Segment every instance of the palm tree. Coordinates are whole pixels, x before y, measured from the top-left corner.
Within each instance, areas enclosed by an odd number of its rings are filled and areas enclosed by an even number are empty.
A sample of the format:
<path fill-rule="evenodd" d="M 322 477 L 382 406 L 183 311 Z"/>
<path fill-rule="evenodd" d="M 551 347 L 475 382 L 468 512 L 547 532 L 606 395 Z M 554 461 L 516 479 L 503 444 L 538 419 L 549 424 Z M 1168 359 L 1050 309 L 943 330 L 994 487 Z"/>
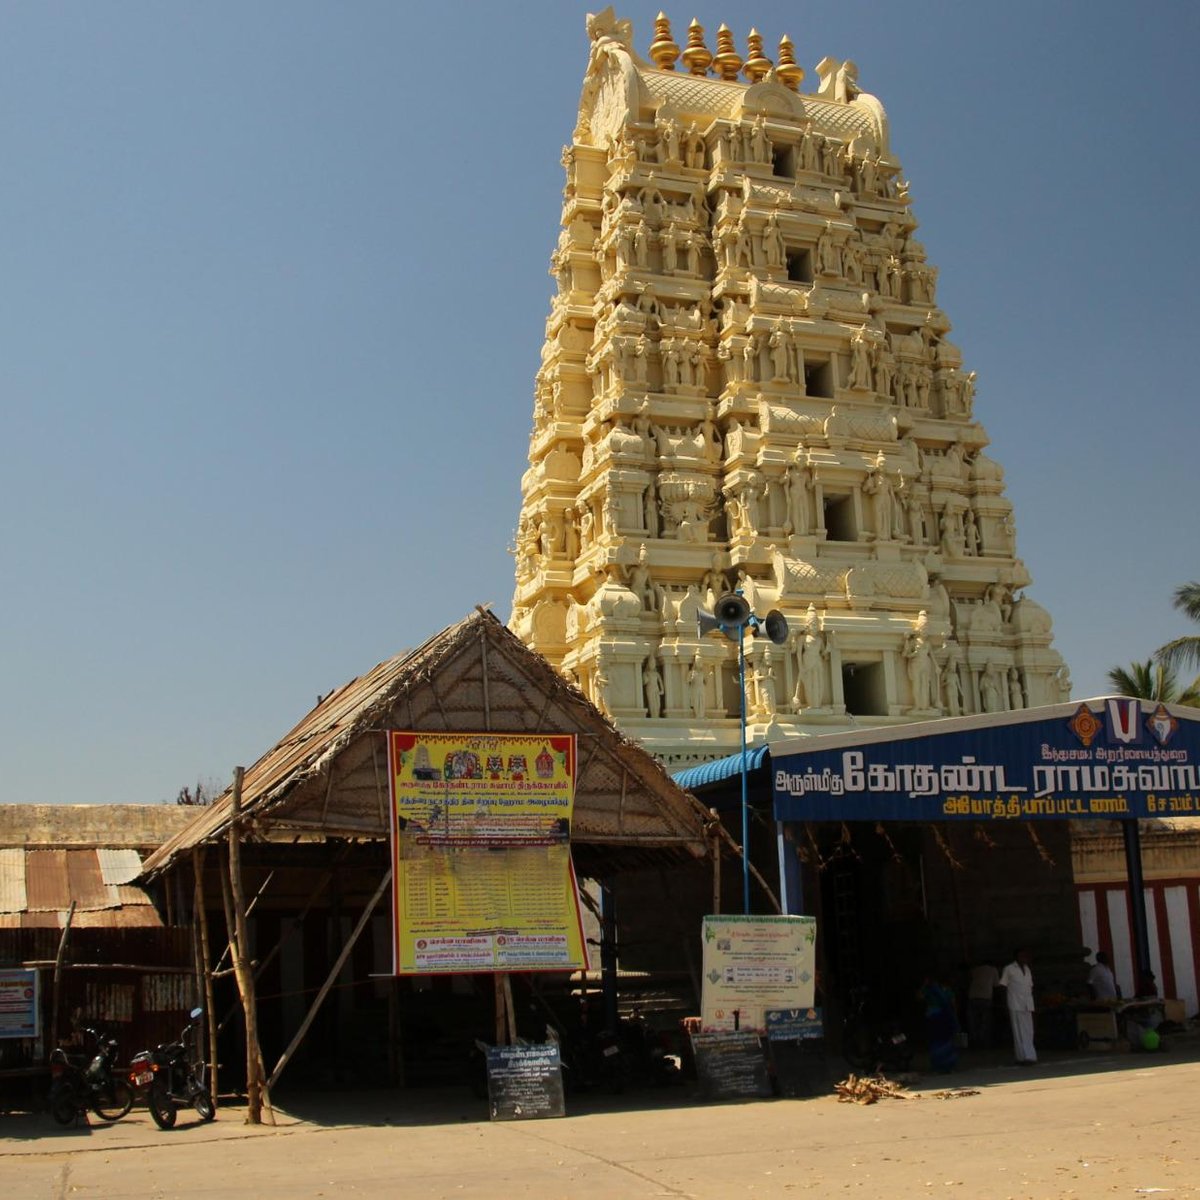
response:
<path fill-rule="evenodd" d="M 1162 663 L 1150 659 L 1144 662 L 1132 662 L 1128 668 L 1114 667 L 1108 673 L 1108 679 L 1117 694 L 1157 702 L 1200 706 L 1200 677 L 1181 690 L 1174 672 Z"/>
<path fill-rule="evenodd" d="M 1184 635 L 1169 642 L 1155 652 L 1155 659 L 1170 671 L 1191 669 L 1200 669 L 1200 635 Z M 1200 624 L 1200 582 L 1194 581 L 1177 587 L 1173 600 L 1174 607 L 1184 613 L 1191 620 Z"/>

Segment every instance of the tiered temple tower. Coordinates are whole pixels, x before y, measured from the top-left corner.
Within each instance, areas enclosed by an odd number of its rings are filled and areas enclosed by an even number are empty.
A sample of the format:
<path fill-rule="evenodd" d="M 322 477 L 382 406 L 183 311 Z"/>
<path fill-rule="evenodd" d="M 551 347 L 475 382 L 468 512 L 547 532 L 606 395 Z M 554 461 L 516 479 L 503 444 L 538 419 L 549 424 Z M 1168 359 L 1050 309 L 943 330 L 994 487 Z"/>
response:
<path fill-rule="evenodd" d="M 759 615 L 778 607 L 792 626 L 788 645 L 747 641 L 747 702 L 751 740 L 1057 702 L 1070 696 L 1046 611 L 1018 590 L 1028 586 L 999 465 L 982 452 L 989 438 L 974 417 L 975 372 L 966 371 L 936 299 L 936 270 L 926 260 L 880 101 L 859 89 L 855 64 L 824 58 L 816 94 L 802 93 L 791 41 L 783 37 L 773 64 L 752 30 L 744 62 L 723 25 L 713 54 L 694 20 L 682 54 L 661 14 L 646 62 L 633 49 L 631 26 L 608 11 L 588 17 L 591 51 L 572 145 L 566 148 L 562 230 L 550 267 L 557 284 L 536 384 L 532 434 L 515 547 L 514 631 L 581 686 L 628 733 L 672 764 L 696 762 L 738 749 L 737 646 L 718 635 L 698 636 L 697 612 L 738 587 Z"/>

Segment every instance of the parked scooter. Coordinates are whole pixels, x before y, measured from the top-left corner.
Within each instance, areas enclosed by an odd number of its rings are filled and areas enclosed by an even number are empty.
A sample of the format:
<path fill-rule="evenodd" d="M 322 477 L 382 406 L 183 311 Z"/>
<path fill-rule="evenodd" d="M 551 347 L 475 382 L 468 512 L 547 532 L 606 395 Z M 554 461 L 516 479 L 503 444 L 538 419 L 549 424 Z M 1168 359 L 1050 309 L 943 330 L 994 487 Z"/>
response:
<path fill-rule="evenodd" d="M 50 1056 L 52 1083 L 49 1096 L 49 1109 L 55 1121 L 68 1126 L 92 1109 L 104 1121 L 116 1121 L 130 1112 L 133 1102 L 133 1093 L 128 1083 L 114 1071 L 118 1042 L 89 1026 L 82 1029 L 85 1045 L 82 1051 L 72 1051 L 60 1044 Z M 89 1053 L 86 1047 L 88 1041 L 94 1042 L 94 1052 Z"/>
<path fill-rule="evenodd" d="M 849 1007 L 843 1025 L 842 1038 L 843 1056 L 850 1067 L 859 1072 L 905 1072 L 911 1069 L 913 1051 L 907 1036 L 897 1021 L 873 1023 L 867 1015 L 868 988 L 858 987 L 851 990 Z"/>
<path fill-rule="evenodd" d="M 144 1081 L 148 1070 L 151 1074 L 147 1099 L 149 1110 L 156 1124 L 164 1131 L 175 1126 L 178 1107 L 192 1106 L 203 1121 L 212 1121 L 215 1116 L 215 1108 L 207 1080 L 207 1069 L 198 1046 L 193 1049 L 190 1045 L 204 1010 L 196 1007 L 190 1014 L 190 1023 L 185 1027 L 177 1041 L 161 1044 L 152 1051 L 142 1051 L 133 1059 L 132 1072 L 134 1079 Z"/>

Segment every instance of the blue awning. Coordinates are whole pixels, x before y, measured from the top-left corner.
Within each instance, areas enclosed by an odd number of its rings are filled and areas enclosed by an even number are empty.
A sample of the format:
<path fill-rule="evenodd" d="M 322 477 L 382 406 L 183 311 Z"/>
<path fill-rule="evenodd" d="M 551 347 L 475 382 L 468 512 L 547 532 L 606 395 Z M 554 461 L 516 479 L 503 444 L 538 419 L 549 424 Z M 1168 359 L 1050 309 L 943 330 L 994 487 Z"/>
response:
<path fill-rule="evenodd" d="M 673 779 L 682 789 L 692 790 L 740 775 L 742 768 L 742 755 L 740 751 L 734 754 L 681 770 L 672 774 Z M 769 753 L 769 746 L 764 744 L 746 749 L 746 769 L 751 771 L 763 765 L 767 760 Z"/>

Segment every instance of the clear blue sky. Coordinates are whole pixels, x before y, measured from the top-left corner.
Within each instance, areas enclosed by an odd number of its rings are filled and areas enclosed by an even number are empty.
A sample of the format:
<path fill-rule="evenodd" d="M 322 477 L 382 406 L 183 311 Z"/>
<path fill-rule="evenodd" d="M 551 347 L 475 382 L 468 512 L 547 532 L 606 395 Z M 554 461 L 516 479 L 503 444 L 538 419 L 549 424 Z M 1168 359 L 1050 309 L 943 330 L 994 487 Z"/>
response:
<path fill-rule="evenodd" d="M 185 784 L 253 760 L 328 689 L 489 601 L 507 618 L 513 574 L 507 547 L 515 523 L 561 198 L 560 148 L 571 134 L 588 47 L 583 3 L 203 3 L 8 4 L 0 9 L 0 311 L 2 315 L 0 481 L 0 802 L 164 801 Z M 977 406 L 1016 507 L 1019 551 L 1035 577 L 1031 594 L 1050 609 L 1080 697 L 1105 691 L 1104 675 L 1187 628 L 1168 603 L 1174 585 L 1200 576 L 1196 499 L 1196 310 L 1200 6 L 1190 3 L 1029 2 L 790 5 L 762 2 L 671 10 L 677 41 L 696 14 L 710 33 L 725 19 L 742 49 L 751 22 L 774 44 L 788 32 L 811 85 L 823 54 L 856 59 L 862 85 L 884 101 L 954 337 L 979 375 Z M 658 6 L 624 5 L 644 53 Z"/>

